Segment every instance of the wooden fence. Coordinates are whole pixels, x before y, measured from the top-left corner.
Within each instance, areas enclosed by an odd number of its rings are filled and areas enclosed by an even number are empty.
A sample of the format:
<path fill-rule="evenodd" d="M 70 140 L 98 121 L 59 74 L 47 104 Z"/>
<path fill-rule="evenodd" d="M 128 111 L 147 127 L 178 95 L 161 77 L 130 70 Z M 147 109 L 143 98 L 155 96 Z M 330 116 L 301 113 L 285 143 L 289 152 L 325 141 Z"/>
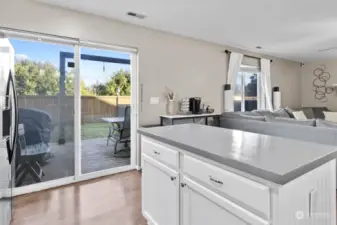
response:
<path fill-rule="evenodd" d="M 68 96 L 62 97 L 61 102 L 61 106 L 58 105 L 59 97 L 57 96 L 18 96 L 18 104 L 19 108 L 29 108 L 41 110 L 49 113 L 52 119 L 52 124 L 57 124 L 61 118 L 61 123 L 73 123 L 74 103 L 74 96 Z M 117 116 L 117 109 L 116 105 L 117 101 L 117 96 L 81 96 L 81 115 L 82 123 L 93 123 L 102 122 L 99 118 L 106 117 L 112 117 Z M 119 105 L 129 105 L 131 100 L 130 101 L 130 96 L 119 96 Z"/>

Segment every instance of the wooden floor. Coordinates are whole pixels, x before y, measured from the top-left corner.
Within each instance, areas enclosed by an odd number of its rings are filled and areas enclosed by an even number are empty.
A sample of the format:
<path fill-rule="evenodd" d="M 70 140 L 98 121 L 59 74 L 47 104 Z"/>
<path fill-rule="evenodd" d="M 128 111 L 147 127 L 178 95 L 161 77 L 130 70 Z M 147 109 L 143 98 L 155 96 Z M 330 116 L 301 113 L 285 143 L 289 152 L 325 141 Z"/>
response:
<path fill-rule="evenodd" d="M 14 202 L 14 212 L 12 225 L 97 225 L 146 225 L 146 222 L 141 213 L 141 174 L 137 171 L 131 171 L 107 177 L 71 185 L 59 188 L 17 197 Z"/>

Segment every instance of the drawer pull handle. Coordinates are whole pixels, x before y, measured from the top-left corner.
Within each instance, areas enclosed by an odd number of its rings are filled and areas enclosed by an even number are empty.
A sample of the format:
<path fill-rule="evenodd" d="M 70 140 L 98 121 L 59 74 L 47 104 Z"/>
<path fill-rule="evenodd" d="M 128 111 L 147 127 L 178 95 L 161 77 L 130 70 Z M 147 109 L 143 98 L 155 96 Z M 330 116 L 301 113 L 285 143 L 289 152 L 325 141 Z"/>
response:
<path fill-rule="evenodd" d="M 213 182 L 218 183 L 216 184 L 221 184 L 222 186 L 223 182 L 215 179 L 211 176 L 209 176 L 209 179 Z"/>
<path fill-rule="evenodd" d="M 158 155 L 160 155 L 160 152 L 158 152 L 154 150 L 154 153 Z"/>
<path fill-rule="evenodd" d="M 172 176 L 171 179 L 173 181 L 177 178 Z"/>

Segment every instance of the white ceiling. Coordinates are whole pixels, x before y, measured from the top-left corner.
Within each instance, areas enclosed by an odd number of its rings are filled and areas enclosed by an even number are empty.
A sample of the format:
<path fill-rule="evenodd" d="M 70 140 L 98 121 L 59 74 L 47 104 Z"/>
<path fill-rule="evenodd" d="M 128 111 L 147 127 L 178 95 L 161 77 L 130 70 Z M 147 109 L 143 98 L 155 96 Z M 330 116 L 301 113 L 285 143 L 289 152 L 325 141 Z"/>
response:
<path fill-rule="evenodd" d="M 67 8 L 123 21 L 198 39 L 252 51 L 302 62 L 323 60 L 337 58 L 337 1 L 333 0 L 206 0 L 112 0 L 38 0 L 38 1 Z M 147 15 L 143 21 L 125 15 L 129 11 Z M 336 46 L 336 49 L 322 52 L 319 50 L 331 48 Z M 256 49 L 255 46 L 263 46 L 261 50 Z"/>

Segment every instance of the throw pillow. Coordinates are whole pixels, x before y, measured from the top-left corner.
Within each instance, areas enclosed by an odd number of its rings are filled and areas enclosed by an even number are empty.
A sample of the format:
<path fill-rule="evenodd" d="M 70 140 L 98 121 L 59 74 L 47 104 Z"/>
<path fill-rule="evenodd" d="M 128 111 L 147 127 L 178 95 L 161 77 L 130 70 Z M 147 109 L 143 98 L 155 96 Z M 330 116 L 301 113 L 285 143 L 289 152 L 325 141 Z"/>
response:
<path fill-rule="evenodd" d="M 296 120 L 307 120 L 307 118 L 303 111 L 296 111 L 294 112 L 293 113 L 293 114 Z"/>
<path fill-rule="evenodd" d="M 313 107 L 313 112 L 316 119 L 325 119 L 324 112 L 325 111 L 330 111 L 325 107 Z"/>
<path fill-rule="evenodd" d="M 325 118 L 325 120 L 333 122 L 337 122 L 337 112 L 331 112 L 323 111 Z"/>
<path fill-rule="evenodd" d="M 337 129 L 337 123 L 324 120 L 320 119 L 317 119 L 316 122 L 316 127 L 329 128 L 333 128 Z"/>
<path fill-rule="evenodd" d="M 284 109 L 285 109 L 288 114 L 289 114 L 290 118 L 294 118 L 293 112 L 296 110 L 293 110 L 293 109 L 289 107 L 285 107 Z"/>

